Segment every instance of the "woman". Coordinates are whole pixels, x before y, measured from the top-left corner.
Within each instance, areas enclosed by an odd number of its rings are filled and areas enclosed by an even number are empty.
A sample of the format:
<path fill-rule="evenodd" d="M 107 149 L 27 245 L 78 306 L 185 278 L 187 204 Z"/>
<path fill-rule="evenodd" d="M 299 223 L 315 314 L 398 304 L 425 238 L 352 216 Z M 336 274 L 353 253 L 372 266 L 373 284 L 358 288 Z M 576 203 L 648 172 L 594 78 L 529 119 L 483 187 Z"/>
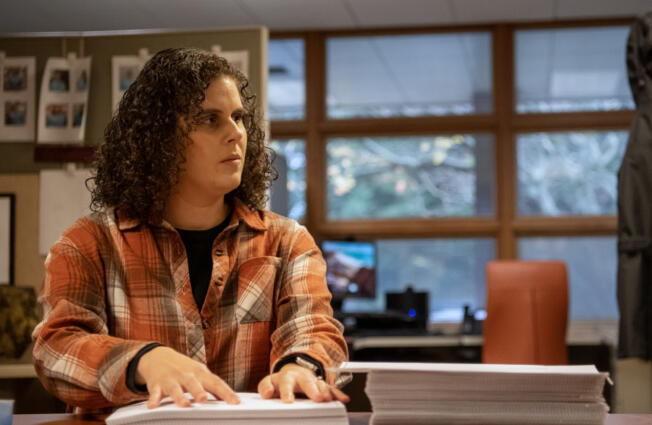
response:
<path fill-rule="evenodd" d="M 255 99 L 244 76 L 219 57 L 197 49 L 170 49 L 159 52 L 149 61 L 124 96 L 105 133 L 105 141 L 99 151 L 92 195 L 95 213 L 76 222 L 52 248 L 46 262 L 46 275 L 43 292 L 44 319 L 35 330 L 34 364 L 41 381 L 50 392 L 71 405 L 88 409 L 117 406 L 148 397 L 152 409 L 167 395 L 179 406 L 190 405 L 184 391 L 200 402 L 206 400 L 208 391 L 230 403 L 239 403 L 235 391 L 258 391 L 264 398 L 277 397 L 291 403 L 295 393 L 303 393 L 315 401 L 349 400 L 336 386 L 337 375 L 327 369 L 348 358 L 340 324 L 331 317 L 330 294 L 325 284 L 325 264 L 307 229 L 288 219 L 264 210 L 265 192 L 273 173 L 256 112 Z"/>

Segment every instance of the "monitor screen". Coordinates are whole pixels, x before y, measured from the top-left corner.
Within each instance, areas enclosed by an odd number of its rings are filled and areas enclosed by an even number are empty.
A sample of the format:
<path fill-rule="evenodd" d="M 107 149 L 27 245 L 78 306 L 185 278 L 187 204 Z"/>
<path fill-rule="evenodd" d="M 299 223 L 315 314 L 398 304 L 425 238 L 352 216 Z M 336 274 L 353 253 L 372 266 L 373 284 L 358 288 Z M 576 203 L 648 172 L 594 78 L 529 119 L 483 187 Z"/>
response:
<path fill-rule="evenodd" d="M 322 241 L 322 250 L 327 266 L 326 280 L 329 288 L 335 297 L 351 296 L 369 298 L 374 298 L 376 282 L 375 269 L 376 259 L 374 242 L 328 241 Z"/>

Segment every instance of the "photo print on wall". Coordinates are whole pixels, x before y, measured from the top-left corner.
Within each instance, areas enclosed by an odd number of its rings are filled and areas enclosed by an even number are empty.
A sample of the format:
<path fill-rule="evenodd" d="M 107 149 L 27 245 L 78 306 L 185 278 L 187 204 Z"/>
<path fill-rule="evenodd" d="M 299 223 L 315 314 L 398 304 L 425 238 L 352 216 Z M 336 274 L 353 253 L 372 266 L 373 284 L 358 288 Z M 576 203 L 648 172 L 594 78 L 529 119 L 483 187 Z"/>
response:
<path fill-rule="evenodd" d="M 27 142 L 34 141 L 35 131 L 35 69 L 36 61 L 35 57 L 7 57 L 0 51 L 0 95 L 0 141 L 17 142 Z"/>
<path fill-rule="evenodd" d="M 222 51 L 221 46 L 217 45 L 212 45 L 211 51 L 215 54 L 224 58 L 243 74 L 248 77 L 249 59 L 247 50 L 229 51 Z"/>
<path fill-rule="evenodd" d="M 146 47 L 139 50 L 138 55 L 125 56 L 113 56 L 111 60 L 112 64 L 112 110 L 115 112 L 124 93 L 134 81 L 142 69 L 144 65 L 151 57 Z"/>
<path fill-rule="evenodd" d="M 73 53 L 66 58 L 49 58 L 46 64 L 42 79 L 39 108 L 38 127 L 38 143 L 83 143 L 84 139 L 86 122 L 91 61 L 91 57 L 78 58 Z"/>

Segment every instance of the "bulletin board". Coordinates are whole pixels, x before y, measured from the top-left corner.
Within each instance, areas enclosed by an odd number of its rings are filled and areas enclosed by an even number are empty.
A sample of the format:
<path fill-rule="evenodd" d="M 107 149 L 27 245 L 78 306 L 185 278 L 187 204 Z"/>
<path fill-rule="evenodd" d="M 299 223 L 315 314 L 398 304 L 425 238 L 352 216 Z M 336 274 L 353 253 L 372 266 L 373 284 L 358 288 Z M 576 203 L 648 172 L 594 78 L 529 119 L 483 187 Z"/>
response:
<path fill-rule="evenodd" d="M 4 51 L 7 57 L 16 56 L 36 56 L 36 70 L 37 92 L 39 92 L 46 61 L 50 57 L 66 57 L 71 52 L 76 53 L 77 57 L 92 56 L 90 88 L 84 145 L 93 146 L 102 143 L 104 130 L 112 115 L 111 57 L 119 55 L 137 55 L 140 48 L 147 48 L 151 55 L 164 48 L 187 47 L 195 47 L 210 50 L 215 46 L 220 46 L 222 51 L 249 51 L 249 82 L 257 97 L 261 111 L 266 110 L 267 52 L 268 29 L 261 27 L 212 30 L 190 31 L 161 31 L 93 32 L 50 34 L 20 34 L 0 35 L 0 51 Z M 34 160 L 36 143 L 8 143 L 0 143 L 0 158 L 7 159 L 0 162 L 0 174 L 13 173 L 36 173 L 43 169 L 62 168 L 64 164 L 57 162 L 38 162 Z"/>

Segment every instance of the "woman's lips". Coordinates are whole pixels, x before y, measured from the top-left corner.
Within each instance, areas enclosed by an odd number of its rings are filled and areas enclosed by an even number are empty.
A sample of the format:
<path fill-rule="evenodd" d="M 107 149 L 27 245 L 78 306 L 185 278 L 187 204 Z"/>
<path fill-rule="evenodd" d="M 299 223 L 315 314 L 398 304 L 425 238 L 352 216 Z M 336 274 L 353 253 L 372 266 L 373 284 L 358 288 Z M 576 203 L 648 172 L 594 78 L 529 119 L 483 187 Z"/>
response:
<path fill-rule="evenodd" d="M 238 163 L 241 161 L 241 157 L 238 155 L 232 155 L 228 157 L 221 161 L 223 163 L 234 163 L 232 164 Z"/>

